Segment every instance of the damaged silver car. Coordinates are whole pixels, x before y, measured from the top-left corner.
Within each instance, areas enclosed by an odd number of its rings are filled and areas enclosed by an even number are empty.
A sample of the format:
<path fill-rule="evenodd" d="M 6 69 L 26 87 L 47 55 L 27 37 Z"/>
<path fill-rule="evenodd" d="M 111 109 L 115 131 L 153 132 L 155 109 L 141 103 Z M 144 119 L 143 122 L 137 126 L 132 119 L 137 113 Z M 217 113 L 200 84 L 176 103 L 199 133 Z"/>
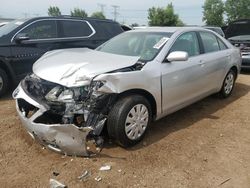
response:
<path fill-rule="evenodd" d="M 17 111 L 22 123 L 30 135 L 42 144 L 55 151 L 69 155 L 88 156 L 89 154 L 86 148 L 86 142 L 93 139 L 98 147 L 103 144 L 102 132 L 106 129 L 109 136 L 122 146 L 127 147 L 138 143 L 143 137 L 151 121 L 159 119 L 205 97 L 214 93 L 219 93 L 224 98 L 229 96 L 232 92 L 236 78 L 240 70 L 241 59 L 239 50 L 235 48 L 227 41 L 216 33 L 200 28 L 148 28 L 126 32 L 112 39 L 94 50 L 84 48 L 59 50 L 48 52 L 33 65 L 33 73 L 29 75 L 22 81 L 12 95 L 16 100 Z"/>

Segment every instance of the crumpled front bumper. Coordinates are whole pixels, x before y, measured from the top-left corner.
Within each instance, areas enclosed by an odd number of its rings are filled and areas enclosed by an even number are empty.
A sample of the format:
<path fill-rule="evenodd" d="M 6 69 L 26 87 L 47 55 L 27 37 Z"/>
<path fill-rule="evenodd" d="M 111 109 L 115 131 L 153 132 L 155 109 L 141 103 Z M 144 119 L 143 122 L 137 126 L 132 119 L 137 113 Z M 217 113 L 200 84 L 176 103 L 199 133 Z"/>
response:
<path fill-rule="evenodd" d="M 89 132 L 93 130 L 91 127 L 81 127 L 83 128 L 78 127 L 73 124 L 51 124 L 35 123 L 36 119 L 43 115 L 47 110 L 45 107 L 38 103 L 25 93 L 20 84 L 14 92 L 13 96 L 16 100 L 16 106 L 17 112 L 22 123 L 25 128 L 32 138 L 36 140 L 41 144 L 54 151 L 68 155 L 83 156 L 89 156 L 86 145 L 86 139 Z M 30 117 L 26 117 L 24 110 L 22 110 L 22 106 L 20 106 L 19 100 L 23 100 L 28 103 L 34 106 L 39 109 Z"/>

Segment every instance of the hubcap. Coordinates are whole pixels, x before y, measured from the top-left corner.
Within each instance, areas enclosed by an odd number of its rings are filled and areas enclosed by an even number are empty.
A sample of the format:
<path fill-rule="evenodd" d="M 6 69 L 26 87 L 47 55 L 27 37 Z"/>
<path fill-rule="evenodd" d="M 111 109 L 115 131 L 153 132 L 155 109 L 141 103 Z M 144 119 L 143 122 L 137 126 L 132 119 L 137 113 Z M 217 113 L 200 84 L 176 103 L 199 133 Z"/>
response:
<path fill-rule="evenodd" d="M 147 127 L 148 124 L 149 114 L 148 110 L 146 106 L 142 104 L 137 104 L 139 105 L 135 105 L 130 111 L 127 116 L 125 124 L 125 132 L 128 138 L 132 140 L 135 140 L 141 137 L 145 131 Z"/>
<path fill-rule="evenodd" d="M 233 73 L 229 73 L 226 78 L 225 80 L 224 89 L 224 90 L 227 95 L 230 94 L 231 90 L 232 91 L 234 83 L 234 77 Z"/>
<path fill-rule="evenodd" d="M 2 90 L 3 86 L 3 79 L 0 75 L 0 90 Z"/>

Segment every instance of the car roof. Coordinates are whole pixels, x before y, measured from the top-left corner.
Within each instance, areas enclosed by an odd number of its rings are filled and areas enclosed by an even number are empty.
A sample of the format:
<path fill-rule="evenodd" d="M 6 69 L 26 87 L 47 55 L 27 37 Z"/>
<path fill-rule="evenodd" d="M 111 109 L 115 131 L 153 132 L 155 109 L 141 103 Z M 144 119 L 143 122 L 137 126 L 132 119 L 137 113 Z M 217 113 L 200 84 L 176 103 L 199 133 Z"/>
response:
<path fill-rule="evenodd" d="M 92 18 L 88 17 L 84 18 L 71 16 L 67 15 L 63 15 L 59 16 L 49 16 L 37 17 L 33 17 L 26 20 L 32 21 L 42 19 L 66 19 L 73 20 L 71 19 L 79 20 L 94 21 L 112 22 L 115 22 L 112 20 L 108 19 L 104 19 Z"/>
<path fill-rule="evenodd" d="M 198 31 L 200 30 L 207 31 L 207 30 L 201 27 L 141 27 L 143 28 L 138 28 L 134 30 L 128 32 L 163 32 L 174 33 L 178 31 L 180 32 L 187 31 Z"/>

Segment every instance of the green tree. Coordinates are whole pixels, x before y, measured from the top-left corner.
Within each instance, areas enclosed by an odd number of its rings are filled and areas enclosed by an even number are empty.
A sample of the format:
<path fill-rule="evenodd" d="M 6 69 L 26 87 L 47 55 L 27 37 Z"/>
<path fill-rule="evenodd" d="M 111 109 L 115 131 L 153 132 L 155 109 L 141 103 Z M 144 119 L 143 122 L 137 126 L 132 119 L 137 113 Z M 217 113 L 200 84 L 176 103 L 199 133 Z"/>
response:
<path fill-rule="evenodd" d="M 60 16 L 61 14 L 61 13 L 60 9 L 56 6 L 50 6 L 48 9 L 48 15 L 51 16 Z"/>
<path fill-rule="evenodd" d="M 227 0 L 225 3 L 225 10 L 227 18 L 227 20 L 230 24 L 230 22 L 238 19 L 250 18 L 250 0 Z"/>
<path fill-rule="evenodd" d="M 203 6 L 203 22 L 204 20 L 207 25 L 215 26 L 219 26 L 220 27 L 224 25 L 224 21 L 223 17 L 224 13 L 224 4 L 222 0 L 205 0 L 205 2 Z"/>
<path fill-rule="evenodd" d="M 88 15 L 83 9 L 78 8 L 74 8 L 73 12 L 72 10 L 71 12 L 71 16 L 84 18 L 89 16 Z"/>
<path fill-rule="evenodd" d="M 178 14 L 175 14 L 173 5 L 171 3 L 166 6 L 168 7 L 163 8 L 159 8 L 153 7 L 148 10 L 148 14 L 149 24 L 151 26 L 176 26 L 183 23 L 179 18 Z"/>
<path fill-rule="evenodd" d="M 106 19 L 106 18 L 102 12 L 100 11 L 92 13 L 91 17 L 94 18 L 102 19 Z"/>

